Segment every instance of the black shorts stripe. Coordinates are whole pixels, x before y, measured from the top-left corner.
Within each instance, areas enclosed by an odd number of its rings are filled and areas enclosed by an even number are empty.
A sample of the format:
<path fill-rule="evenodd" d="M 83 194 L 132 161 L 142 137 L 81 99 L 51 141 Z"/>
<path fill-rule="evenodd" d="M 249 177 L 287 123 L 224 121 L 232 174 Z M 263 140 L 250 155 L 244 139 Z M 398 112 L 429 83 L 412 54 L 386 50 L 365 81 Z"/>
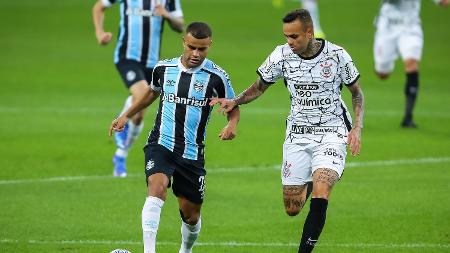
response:
<path fill-rule="evenodd" d="M 351 122 L 349 120 L 347 116 L 347 111 L 343 105 L 341 103 L 341 107 L 343 111 L 343 116 L 344 122 L 346 126 L 348 131 L 350 131 L 352 128 Z"/>

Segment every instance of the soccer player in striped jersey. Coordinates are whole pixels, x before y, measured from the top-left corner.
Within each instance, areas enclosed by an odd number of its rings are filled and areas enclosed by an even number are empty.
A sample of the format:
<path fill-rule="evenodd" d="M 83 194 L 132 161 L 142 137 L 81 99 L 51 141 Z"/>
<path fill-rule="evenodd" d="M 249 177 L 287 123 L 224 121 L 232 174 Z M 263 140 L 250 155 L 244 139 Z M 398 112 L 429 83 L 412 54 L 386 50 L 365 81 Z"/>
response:
<path fill-rule="evenodd" d="M 313 21 L 308 11 L 304 9 L 289 12 L 283 19 L 283 32 L 287 40 L 286 44 L 277 46 L 262 65 L 257 70 L 259 77 L 256 82 L 234 99 L 214 99 L 210 104 L 220 103 L 220 109 L 227 113 L 236 106 L 251 102 L 260 96 L 279 79 L 284 79 L 284 84 L 290 93 L 291 103 L 291 110 L 286 122 L 286 136 L 283 148 L 283 162 L 281 168 L 281 176 L 283 188 L 283 196 L 286 213 L 290 216 L 296 216 L 303 207 L 312 189 L 312 194 L 309 211 L 303 227 L 303 232 L 298 252 L 305 253 L 312 251 L 324 226 L 329 198 L 333 187 L 343 174 L 347 152 L 345 148 L 348 144 L 352 155 L 360 154 L 361 132 L 363 125 L 364 97 L 358 81 L 360 76 L 349 54 L 343 48 L 328 41 L 314 38 Z M 352 93 L 352 102 L 355 119 L 353 126 L 351 117 L 341 96 L 341 89 L 345 86 Z"/>
<path fill-rule="evenodd" d="M 145 155 L 145 171 L 148 188 L 148 194 L 142 212 L 142 222 L 144 246 L 144 253 L 155 253 L 156 236 L 159 224 L 161 209 L 166 199 L 167 187 L 172 187 L 173 192 L 178 198 L 180 214 L 182 221 L 181 229 L 182 241 L 179 253 L 190 253 L 201 228 L 201 219 L 200 212 L 205 193 L 206 172 L 204 168 L 204 141 L 206 137 L 206 129 L 212 108 L 209 104 L 210 99 L 214 97 L 233 99 L 235 95 L 227 73 L 217 65 L 206 58 L 211 44 L 212 31 L 206 23 L 194 22 L 187 27 L 183 42 L 184 50 L 182 56 L 173 59 L 161 61 L 154 68 L 151 83 L 143 97 L 135 103 L 121 116 L 113 121 L 110 128 L 110 133 L 123 130 L 129 118 L 150 105 L 159 95 L 160 101 L 154 126 L 148 138 L 147 144 L 144 149 Z M 230 140 L 235 137 L 237 124 L 239 120 L 239 109 L 236 107 L 228 112 L 228 124 L 224 127 L 219 136 L 223 140 Z"/>
<path fill-rule="evenodd" d="M 374 54 L 375 70 L 378 77 L 382 80 L 388 78 L 394 67 L 395 62 L 400 54 L 404 64 L 404 70 L 406 74 L 405 94 L 406 98 L 404 118 L 400 125 L 405 128 L 416 128 L 417 126 L 413 119 L 413 111 L 418 93 L 419 85 L 419 63 L 421 59 L 423 44 L 423 34 L 420 17 L 420 0 L 383 0 L 379 14 L 376 20 L 376 30 L 374 42 Z M 435 3 L 445 7 L 449 5 L 449 0 L 434 0 Z"/>
<path fill-rule="evenodd" d="M 183 14 L 179 0 L 122 0 L 120 3 L 120 22 L 118 39 L 114 55 L 114 61 L 115 65 L 131 95 L 126 100 L 121 113 L 125 112 L 131 105 L 133 101 L 136 101 L 142 97 L 146 90 L 151 79 L 152 70 L 159 59 L 161 44 L 161 40 L 164 22 L 168 21 L 170 26 L 173 30 L 182 33 L 184 26 Z M 115 140 L 117 147 L 116 151 L 113 157 L 114 169 L 114 176 L 126 177 L 126 159 L 129 149 L 142 130 L 143 124 L 144 111 L 139 111 L 126 126 L 124 131 L 115 134 Z M 103 31 L 104 11 L 118 0 L 98 0 L 93 8 L 93 18 L 97 40 L 99 44 L 104 45 L 108 44 L 112 38 L 112 33 Z"/>

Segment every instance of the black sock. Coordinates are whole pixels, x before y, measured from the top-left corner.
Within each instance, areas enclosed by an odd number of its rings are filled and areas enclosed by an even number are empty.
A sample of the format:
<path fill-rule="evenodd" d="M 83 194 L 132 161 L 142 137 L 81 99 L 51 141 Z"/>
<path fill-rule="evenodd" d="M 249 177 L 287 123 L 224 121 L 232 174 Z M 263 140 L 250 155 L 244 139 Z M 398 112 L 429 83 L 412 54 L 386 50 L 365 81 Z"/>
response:
<path fill-rule="evenodd" d="M 419 73 L 417 72 L 406 73 L 406 80 L 405 91 L 406 99 L 405 114 L 404 121 L 411 121 L 413 116 L 413 111 L 418 91 L 419 85 Z"/>
<path fill-rule="evenodd" d="M 325 223 L 327 206 L 328 204 L 328 200 L 320 198 L 312 198 L 311 200 L 310 209 L 304 224 L 302 236 L 299 248 L 298 253 L 311 253 L 320 235 Z"/>
<path fill-rule="evenodd" d="M 313 181 L 309 182 L 306 184 L 307 190 L 305 201 L 306 203 L 306 201 L 309 197 L 312 192 L 313 188 L 313 182 L 311 182 Z"/>

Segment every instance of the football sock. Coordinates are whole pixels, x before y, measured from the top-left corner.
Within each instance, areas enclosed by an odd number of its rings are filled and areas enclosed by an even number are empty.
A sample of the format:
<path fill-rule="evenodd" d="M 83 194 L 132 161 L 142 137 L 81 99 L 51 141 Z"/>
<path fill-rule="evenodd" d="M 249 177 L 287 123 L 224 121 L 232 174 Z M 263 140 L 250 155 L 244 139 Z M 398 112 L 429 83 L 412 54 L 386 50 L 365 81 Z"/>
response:
<path fill-rule="evenodd" d="M 406 98 L 405 117 L 404 121 L 408 121 L 412 120 L 412 115 L 417 95 L 419 86 L 419 73 L 417 72 L 406 73 L 406 79 L 405 92 Z"/>
<path fill-rule="evenodd" d="M 127 149 L 117 148 L 116 152 L 115 153 L 116 156 L 126 158 L 128 154 L 128 153 Z"/>
<path fill-rule="evenodd" d="M 144 253 L 155 253 L 156 239 L 157 231 L 159 226 L 161 210 L 164 203 L 164 201 L 156 197 L 150 196 L 146 198 L 146 200 L 142 212 L 142 223 L 143 235 L 144 249 Z"/>
<path fill-rule="evenodd" d="M 320 198 L 312 198 L 311 200 L 310 209 L 304 224 L 302 236 L 299 248 L 298 253 L 309 253 L 313 250 L 315 245 L 317 242 L 325 223 L 326 217 L 326 213 L 328 202 L 328 200 Z"/>
<path fill-rule="evenodd" d="M 124 113 L 131 107 L 132 103 L 132 96 L 130 96 L 132 95 L 128 96 L 124 104 L 124 106 L 120 114 L 118 115 L 122 115 Z"/>
<path fill-rule="evenodd" d="M 304 9 L 308 10 L 310 14 L 313 21 L 313 24 L 315 32 L 322 32 L 319 19 L 319 12 L 318 5 L 316 0 L 302 0 L 302 5 Z"/>
<path fill-rule="evenodd" d="M 306 187 L 307 187 L 307 191 L 305 201 L 306 203 L 306 201 L 309 197 L 312 192 L 313 188 L 313 182 L 311 181 L 312 182 L 307 182 Z"/>
<path fill-rule="evenodd" d="M 131 120 L 127 123 L 129 124 L 128 129 L 128 133 L 126 141 L 126 148 L 129 149 L 135 141 L 141 132 L 143 128 L 144 124 L 143 120 L 139 125 L 137 125 Z"/>
<path fill-rule="evenodd" d="M 198 221 L 196 225 L 191 225 L 186 223 L 182 214 L 181 210 L 180 209 L 180 214 L 182 218 L 181 231 L 182 239 L 181 246 L 179 252 L 180 253 L 190 253 L 192 252 L 192 248 L 196 240 L 197 239 L 201 229 L 201 216 Z"/>

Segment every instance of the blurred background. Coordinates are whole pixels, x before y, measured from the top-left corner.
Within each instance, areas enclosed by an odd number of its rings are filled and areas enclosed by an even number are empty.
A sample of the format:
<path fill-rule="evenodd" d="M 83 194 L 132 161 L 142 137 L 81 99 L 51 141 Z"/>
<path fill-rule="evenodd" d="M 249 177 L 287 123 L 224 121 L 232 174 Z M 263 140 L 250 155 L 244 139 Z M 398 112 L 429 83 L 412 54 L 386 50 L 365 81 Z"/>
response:
<path fill-rule="evenodd" d="M 142 148 L 153 123 L 157 106 L 151 106 L 147 113 L 144 132 L 130 152 L 127 178 L 113 178 L 111 157 L 115 148 L 113 140 L 106 135 L 108 128 L 128 94 L 113 63 L 114 42 L 107 46 L 100 46 L 96 43 L 91 14 L 95 1 L 65 0 L 20 0 L 10 1 L 2 0 L 0 7 L 0 252 L 108 252 L 116 248 L 126 248 L 133 252 L 142 252 L 140 214 L 146 192 Z M 382 82 L 377 79 L 373 70 L 373 56 L 374 19 L 378 12 L 380 1 L 356 0 L 319 0 L 321 25 L 330 41 L 345 48 L 349 52 L 361 74 L 360 82 L 366 97 L 366 112 L 361 156 L 348 158 L 344 176 L 333 192 L 326 226 L 315 252 L 450 252 L 450 97 L 449 67 L 450 13 L 428 0 L 422 1 L 422 17 L 425 41 L 422 61 L 420 67 L 421 89 L 416 108 L 415 118 L 419 129 L 400 129 L 404 105 L 404 81 L 403 66 L 399 60 L 391 78 Z M 255 102 L 241 107 L 241 118 L 237 138 L 230 142 L 221 142 L 217 137 L 227 120 L 214 112 L 208 131 L 206 144 L 207 192 L 203 212 L 203 226 L 196 252 L 296 252 L 306 211 L 294 219 L 284 214 L 279 173 L 285 129 L 285 119 L 289 111 L 289 95 L 281 80 Z M 273 4 L 272 0 L 181 0 L 186 24 L 195 21 L 207 21 L 213 29 L 213 44 L 208 57 L 228 72 L 237 94 L 256 80 L 256 69 L 277 45 L 285 43 L 281 19 L 290 10 L 301 7 L 299 1 L 287 0 Z M 164 207 L 158 240 L 157 252 L 176 252 L 179 244 L 179 217 L 175 198 L 170 196 Z M 182 36 L 170 31 L 166 24 L 162 45 L 161 58 L 174 58 L 182 53 Z M 106 12 L 105 29 L 117 36 L 119 12 L 117 3 Z M 350 108 L 349 93 L 344 87 L 343 96 Z"/>

